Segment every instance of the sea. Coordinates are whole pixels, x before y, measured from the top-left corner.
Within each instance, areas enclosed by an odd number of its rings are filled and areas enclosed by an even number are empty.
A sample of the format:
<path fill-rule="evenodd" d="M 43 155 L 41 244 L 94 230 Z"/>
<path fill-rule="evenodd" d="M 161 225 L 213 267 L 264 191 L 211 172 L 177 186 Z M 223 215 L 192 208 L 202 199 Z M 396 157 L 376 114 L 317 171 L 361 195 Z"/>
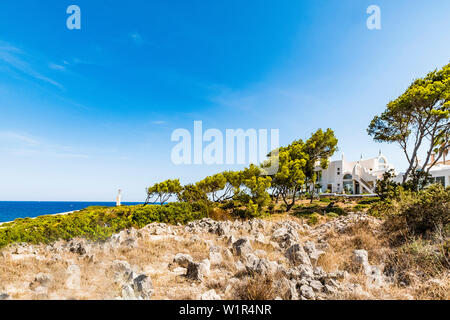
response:
<path fill-rule="evenodd" d="M 62 213 L 80 210 L 90 206 L 107 206 L 112 207 L 116 206 L 116 202 L 74 202 L 52 201 L 0 201 L 0 223 L 12 221 L 18 218 L 25 218 L 29 217 L 32 218 L 43 215 Z M 122 202 L 122 205 L 133 205 L 142 204 L 142 202 Z"/>

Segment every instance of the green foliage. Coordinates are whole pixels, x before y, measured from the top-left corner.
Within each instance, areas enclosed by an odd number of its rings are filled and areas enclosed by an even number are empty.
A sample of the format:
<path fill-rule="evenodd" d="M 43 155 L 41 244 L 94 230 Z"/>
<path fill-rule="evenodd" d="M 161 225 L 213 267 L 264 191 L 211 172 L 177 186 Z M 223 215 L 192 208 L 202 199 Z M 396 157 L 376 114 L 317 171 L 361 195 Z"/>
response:
<path fill-rule="evenodd" d="M 331 218 L 336 218 L 340 216 L 338 214 L 333 212 L 330 212 L 326 214 L 327 216 Z"/>
<path fill-rule="evenodd" d="M 419 192 L 410 204 L 405 207 L 401 214 L 405 217 L 408 228 L 413 234 L 424 234 L 430 231 L 444 231 L 450 223 L 450 188 L 445 189 L 441 184 L 434 184 Z"/>
<path fill-rule="evenodd" d="M 178 179 L 168 179 L 168 180 L 155 184 L 151 187 L 149 187 L 147 191 L 147 195 L 146 204 L 150 202 L 150 199 L 154 198 L 155 200 L 153 203 L 159 202 L 161 205 L 167 202 L 171 197 L 176 195 L 182 191 L 182 187 Z"/>
<path fill-rule="evenodd" d="M 325 208 L 325 212 L 328 213 L 332 212 L 340 216 L 342 215 L 346 215 L 347 213 L 344 208 L 338 207 L 334 207 L 334 206 L 332 207 L 327 207 Z"/>
<path fill-rule="evenodd" d="M 353 210 L 357 211 L 361 211 L 365 209 L 370 208 L 370 205 L 368 204 L 358 204 L 354 206 L 353 209 Z"/>
<path fill-rule="evenodd" d="M 308 224 L 311 225 L 315 225 L 319 222 L 320 216 L 320 214 L 316 213 L 314 213 L 310 215 L 307 221 Z"/>
<path fill-rule="evenodd" d="M 309 204 L 307 205 L 295 205 L 292 210 L 293 212 L 291 213 L 295 216 L 299 216 L 299 217 L 312 214 L 313 213 L 320 211 L 324 208 L 317 204 Z"/>
<path fill-rule="evenodd" d="M 278 151 L 279 160 L 278 158 L 279 167 L 278 172 L 273 175 L 272 185 L 276 194 L 281 196 L 286 206 L 286 210 L 289 211 L 295 203 L 296 197 L 296 193 L 305 182 L 304 168 L 307 162 L 306 155 L 303 151 L 304 145 L 303 141 L 299 140 L 294 142 L 287 147 L 280 147 Z M 291 201 L 287 200 L 291 196 Z"/>
<path fill-rule="evenodd" d="M 188 184 L 187 186 L 186 184 L 178 195 L 178 200 L 181 202 L 193 203 L 198 202 L 206 203 L 208 202 L 208 198 L 206 194 L 198 185 Z"/>
<path fill-rule="evenodd" d="M 83 237 L 93 240 L 105 240 L 113 234 L 123 229 L 134 227 L 140 228 L 152 222 L 161 222 L 173 224 L 179 223 L 184 224 L 190 221 L 203 218 L 208 215 L 208 208 L 199 204 L 179 203 L 170 203 L 162 206 L 144 206 L 140 205 L 134 206 L 122 206 L 113 208 L 107 207 L 90 207 L 75 213 L 64 215 L 59 215 L 41 216 L 36 218 L 16 219 L 15 221 L 1 225 L 0 230 L 0 248 L 12 243 L 24 242 L 27 243 L 50 243 L 60 239 L 68 240 L 75 237 Z"/>
<path fill-rule="evenodd" d="M 206 177 L 206 178 L 200 181 L 196 184 L 199 189 L 210 197 L 211 201 L 216 202 L 221 202 L 226 201 L 231 199 L 238 193 L 243 182 L 242 179 L 242 171 L 225 171 L 225 172 Z"/>
<path fill-rule="evenodd" d="M 404 152 L 409 165 L 403 178 L 403 183 L 418 171 L 428 173 L 431 167 L 434 163 L 430 163 L 430 155 L 433 150 L 438 152 L 435 158 L 439 159 L 450 145 L 450 128 L 449 124 L 450 104 L 450 63 L 441 69 L 430 72 L 426 77 L 415 80 L 403 94 L 388 104 L 386 109 L 381 115 L 374 117 L 368 128 L 368 133 L 378 142 L 397 143 Z M 427 155 L 420 168 L 417 159 L 418 152 L 425 143 L 429 143 L 426 147 Z M 420 181 L 420 178 L 412 181 Z M 417 185 L 413 189 L 418 190 Z"/>
<path fill-rule="evenodd" d="M 380 200 L 385 201 L 389 199 L 393 199 L 398 197 L 400 190 L 399 188 L 400 184 L 393 182 L 392 179 L 394 177 L 393 170 L 389 170 L 383 174 L 383 178 L 377 182 L 375 189 L 375 190 Z M 360 202 L 358 203 L 363 204 L 361 200 Z"/>
<path fill-rule="evenodd" d="M 212 201 L 217 202 L 221 201 L 221 197 L 217 194 L 224 189 L 227 182 L 226 178 L 225 177 L 222 173 L 218 173 L 218 174 L 213 175 L 205 178 L 197 183 L 198 188 L 203 192 L 209 196 Z"/>
<path fill-rule="evenodd" d="M 305 142 L 300 139 L 292 143 L 286 147 L 282 147 L 277 150 L 279 167 L 278 172 L 273 175 L 272 186 L 276 197 L 280 196 L 285 204 L 287 212 L 294 206 L 298 197 L 298 193 L 303 185 L 318 187 L 316 183 L 316 163 L 319 162 L 322 168 L 327 168 L 329 157 L 336 151 L 337 141 L 332 130 L 328 128 L 325 132 L 319 129 Z M 269 155 L 269 157 L 276 152 L 272 151 Z"/>
<path fill-rule="evenodd" d="M 420 191 L 411 191 L 400 188 L 399 194 L 396 198 L 374 204 L 369 210 L 369 213 L 373 215 L 387 218 L 388 225 L 392 232 L 400 231 L 403 234 L 415 236 L 416 235 L 423 236 L 438 232 L 445 235 L 449 233 L 450 209 L 450 188 L 445 188 L 440 184 L 433 184 Z"/>
<path fill-rule="evenodd" d="M 314 192 L 318 187 L 316 184 L 317 179 L 317 175 L 316 171 L 317 163 L 320 163 L 320 168 L 324 169 L 328 168 L 328 163 L 329 159 L 337 150 L 337 145 L 338 141 L 333 131 L 329 127 L 325 132 L 321 129 L 317 130 L 305 143 L 304 151 L 307 156 L 307 160 L 305 168 L 306 181 L 308 185 L 314 186 L 311 191 L 311 202 L 314 197 Z"/>
<path fill-rule="evenodd" d="M 265 206 L 269 205 L 271 201 L 271 197 L 267 191 L 270 188 L 272 179 L 268 176 L 262 176 L 259 168 L 253 165 L 251 165 L 247 168 L 241 173 L 242 181 L 242 188 L 239 193 L 235 197 L 237 201 L 241 204 L 247 206 L 247 214 L 251 216 L 255 216 L 260 214 Z"/>
<path fill-rule="evenodd" d="M 382 199 L 379 197 L 373 197 L 372 198 L 368 198 L 360 199 L 362 200 L 358 201 L 358 204 L 364 205 L 368 205 L 379 202 Z"/>

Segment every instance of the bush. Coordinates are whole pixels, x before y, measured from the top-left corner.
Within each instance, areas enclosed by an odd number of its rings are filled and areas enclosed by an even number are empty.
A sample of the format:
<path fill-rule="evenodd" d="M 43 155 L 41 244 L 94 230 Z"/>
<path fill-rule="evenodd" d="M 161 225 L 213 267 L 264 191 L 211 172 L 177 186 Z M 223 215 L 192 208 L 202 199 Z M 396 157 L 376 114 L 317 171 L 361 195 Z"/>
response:
<path fill-rule="evenodd" d="M 326 214 L 327 216 L 331 218 L 335 218 L 339 217 L 339 215 L 333 212 L 330 212 Z"/>
<path fill-rule="evenodd" d="M 441 184 L 434 184 L 418 192 L 418 196 L 411 204 L 407 205 L 402 214 L 405 218 L 409 230 L 415 234 L 425 234 L 426 232 L 439 230 L 443 232 L 450 222 L 450 188 L 445 189 Z"/>
<path fill-rule="evenodd" d="M 50 243 L 60 239 L 68 240 L 75 237 L 83 237 L 93 240 L 105 240 L 113 234 L 123 229 L 134 227 L 140 228 L 152 222 L 161 222 L 173 224 L 180 223 L 184 224 L 190 221 L 208 216 L 210 210 L 205 205 L 199 204 L 177 203 L 170 203 L 165 205 L 159 206 L 154 205 L 146 206 L 139 205 L 135 206 L 107 207 L 90 207 L 77 212 L 65 215 L 52 215 L 42 216 L 35 218 L 17 219 L 12 222 L 3 224 L 0 229 L 0 248 L 12 243 L 22 242 L 29 243 Z"/>
<path fill-rule="evenodd" d="M 346 215 L 347 213 L 343 208 L 339 207 L 327 207 L 326 209 L 325 207 L 325 212 L 328 213 L 332 212 L 337 214 L 340 215 Z"/>
<path fill-rule="evenodd" d="M 367 205 L 379 202 L 380 200 L 380 198 L 378 197 L 375 197 L 371 198 L 365 198 L 359 201 L 358 204 L 365 205 Z"/>
<path fill-rule="evenodd" d="M 320 216 L 320 214 L 316 213 L 314 213 L 310 215 L 307 222 L 310 225 L 315 225 L 319 222 Z"/>
<path fill-rule="evenodd" d="M 401 189 L 401 191 L 396 199 L 381 202 L 376 204 L 368 211 L 375 216 L 387 216 L 386 226 L 393 232 L 401 231 L 400 233 L 414 236 L 415 235 L 423 236 L 438 231 L 444 236 L 449 233 L 450 209 L 450 188 L 445 189 L 441 184 L 434 184 L 420 191 L 416 192 Z"/>
<path fill-rule="evenodd" d="M 354 206 L 353 208 L 354 209 L 352 210 L 361 211 L 370 207 L 370 205 L 366 204 L 358 204 Z"/>

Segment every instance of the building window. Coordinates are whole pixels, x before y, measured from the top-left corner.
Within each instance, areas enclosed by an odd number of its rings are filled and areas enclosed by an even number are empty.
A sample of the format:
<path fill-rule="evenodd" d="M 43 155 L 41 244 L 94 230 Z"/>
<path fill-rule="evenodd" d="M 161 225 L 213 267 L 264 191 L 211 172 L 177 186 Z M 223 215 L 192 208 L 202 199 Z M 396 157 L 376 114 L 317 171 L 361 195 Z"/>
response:
<path fill-rule="evenodd" d="M 379 158 L 378 163 L 379 161 L 379 170 L 382 170 L 386 168 L 386 162 L 384 158 Z"/>
<path fill-rule="evenodd" d="M 435 179 L 436 183 L 438 183 L 443 184 L 441 185 L 445 187 L 445 177 L 443 176 L 439 177 L 436 177 Z"/>
<path fill-rule="evenodd" d="M 349 181 L 345 181 L 347 182 L 344 182 L 343 187 L 346 193 L 353 194 L 353 182 Z"/>
<path fill-rule="evenodd" d="M 345 180 L 351 180 L 352 179 L 352 175 L 350 174 L 345 174 L 343 178 Z"/>

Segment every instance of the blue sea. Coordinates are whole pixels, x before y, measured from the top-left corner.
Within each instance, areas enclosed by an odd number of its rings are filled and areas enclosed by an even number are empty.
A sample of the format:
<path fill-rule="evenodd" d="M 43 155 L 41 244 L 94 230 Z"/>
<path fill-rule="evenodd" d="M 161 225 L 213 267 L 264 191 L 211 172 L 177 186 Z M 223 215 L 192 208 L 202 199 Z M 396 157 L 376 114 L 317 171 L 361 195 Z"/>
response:
<path fill-rule="evenodd" d="M 18 202 L 10 201 L 0 201 L 0 222 L 5 222 L 12 221 L 18 218 L 24 218 L 29 217 L 31 218 L 43 215 L 61 213 L 80 210 L 90 206 L 108 206 L 113 207 L 117 204 L 114 202 L 71 202 L 49 201 L 29 201 L 31 202 L 23 201 Z M 122 205 L 136 205 L 142 203 L 136 202 L 122 202 Z"/>

